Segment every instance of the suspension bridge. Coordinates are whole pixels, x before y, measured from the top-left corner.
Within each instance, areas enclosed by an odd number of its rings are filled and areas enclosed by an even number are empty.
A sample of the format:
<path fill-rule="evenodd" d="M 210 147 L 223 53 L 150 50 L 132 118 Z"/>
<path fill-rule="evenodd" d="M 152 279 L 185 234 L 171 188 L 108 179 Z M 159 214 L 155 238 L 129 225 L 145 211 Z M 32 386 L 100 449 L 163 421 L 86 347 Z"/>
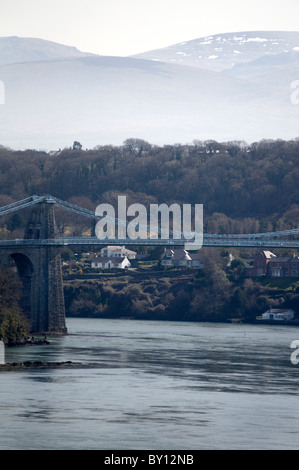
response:
<path fill-rule="evenodd" d="M 163 238 L 163 231 L 159 232 L 159 238 L 130 239 L 108 238 L 104 240 L 95 237 L 59 237 L 56 226 L 54 208 L 59 208 L 80 216 L 86 217 L 92 220 L 94 224 L 100 219 L 95 212 L 75 205 L 51 196 L 33 196 L 7 205 L 0 208 L 0 216 L 4 217 L 25 209 L 32 208 L 27 223 L 23 239 L 5 240 L 0 240 L 0 258 L 12 258 L 16 264 L 19 276 L 23 283 L 23 307 L 31 321 L 31 329 L 32 333 L 66 334 L 65 315 L 61 262 L 60 252 L 64 246 L 85 246 L 89 248 L 107 245 L 185 246 L 186 240 L 183 235 Z M 280 248 L 299 249 L 299 228 L 291 230 L 280 231 L 265 233 L 220 235 L 216 234 L 203 234 L 203 247 L 239 247 L 258 248 L 262 250 Z M 126 224 L 126 221 L 115 219 L 118 224 Z"/>
<path fill-rule="evenodd" d="M 0 246 L 51 246 L 86 245 L 94 246 L 127 244 L 128 245 L 160 245 L 185 246 L 186 240 L 182 234 L 181 238 L 161 237 L 156 239 L 146 238 L 131 239 L 109 238 L 103 240 L 96 237 L 57 237 L 57 233 L 54 238 L 43 238 L 37 229 L 33 238 L 27 232 L 27 238 L 12 240 L 0 240 Z M 264 233 L 242 234 L 203 234 L 203 247 L 247 247 L 267 249 L 284 248 L 294 249 L 299 248 L 299 239 L 293 238 L 299 234 L 299 228 L 296 229 Z M 51 196 L 33 196 L 0 208 L 0 216 L 4 216 L 37 204 L 46 203 L 54 204 L 57 207 L 78 215 L 97 221 L 100 218 L 92 211 L 75 205 Z M 126 221 L 120 221 L 121 224 L 126 224 Z M 115 222 L 119 223 L 117 217 Z"/>

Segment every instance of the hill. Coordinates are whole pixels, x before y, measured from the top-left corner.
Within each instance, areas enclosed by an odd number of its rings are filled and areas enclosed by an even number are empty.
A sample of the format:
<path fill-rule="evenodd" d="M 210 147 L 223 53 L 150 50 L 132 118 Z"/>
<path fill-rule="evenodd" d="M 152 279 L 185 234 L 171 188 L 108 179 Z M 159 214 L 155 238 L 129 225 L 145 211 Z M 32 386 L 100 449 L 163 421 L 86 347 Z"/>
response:
<path fill-rule="evenodd" d="M 277 31 L 251 31 L 249 32 L 236 32 L 216 35 L 198 38 L 194 40 L 176 44 L 166 48 L 150 51 L 133 56 L 134 57 L 157 61 L 174 63 L 207 69 L 217 71 L 221 71 L 229 69 L 239 64 L 248 63 L 263 57 L 274 57 L 278 55 L 285 54 L 295 51 L 299 51 L 299 31 L 295 32 Z"/>
<path fill-rule="evenodd" d="M 261 57 L 257 52 L 247 55 L 247 63 L 240 63 L 229 70 L 218 71 L 191 66 L 187 63 L 171 63 L 137 58 L 107 57 L 86 54 L 69 47 L 27 38 L 0 38 L 0 81 L 5 89 L 5 104 L 0 105 L 0 144 L 17 149 L 33 148 L 51 150 L 67 147 L 75 140 L 79 140 L 85 147 L 91 148 L 99 144 L 121 144 L 127 137 L 137 137 L 158 144 L 191 142 L 195 139 L 225 141 L 238 139 L 250 142 L 266 138 L 292 139 L 298 135 L 298 117 L 299 107 L 291 103 L 291 82 L 299 77 L 299 57 L 294 32 L 286 53 L 281 53 L 283 38 L 275 54 Z M 276 46 L 269 38 L 267 43 L 248 39 L 238 43 L 245 48 L 261 49 L 261 44 Z M 228 53 L 225 48 L 221 53 L 221 64 L 228 60 Z M 216 45 L 206 43 L 205 47 Z M 285 41 L 289 37 L 286 32 Z"/>
<path fill-rule="evenodd" d="M 12 37 L 4 37 L 0 38 L 0 65 L 23 62 L 26 62 L 43 60 L 66 57 L 78 57 L 86 55 L 92 55 L 92 54 L 79 51 L 77 48 L 49 41 L 36 38 L 23 38 L 14 36 Z"/>

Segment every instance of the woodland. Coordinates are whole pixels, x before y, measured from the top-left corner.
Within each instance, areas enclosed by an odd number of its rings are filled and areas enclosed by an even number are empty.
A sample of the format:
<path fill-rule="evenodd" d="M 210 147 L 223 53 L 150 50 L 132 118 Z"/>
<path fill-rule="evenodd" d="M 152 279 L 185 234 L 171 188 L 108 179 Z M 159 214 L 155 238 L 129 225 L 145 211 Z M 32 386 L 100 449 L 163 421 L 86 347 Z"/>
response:
<path fill-rule="evenodd" d="M 90 150 L 84 150 L 75 141 L 72 147 L 55 152 L 45 152 L 33 150 L 17 151 L 0 147 L 0 207 L 32 195 L 50 195 L 93 210 L 101 203 L 116 204 L 118 195 L 126 195 L 128 204 L 136 202 L 148 206 L 152 203 L 204 204 L 204 228 L 207 233 L 255 233 L 299 227 L 299 140 L 285 141 L 262 141 L 248 145 L 243 142 L 235 142 L 195 141 L 190 145 L 166 145 L 160 148 L 141 139 L 129 138 L 120 146 L 99 146 Z M 18 214 L 5 221 L 9 232 L 22 227 L 23 214 Z M 66 225 L 72 225 L 64 214 L 56 218 L 62 233 Z M 76 220 L 73 229 L 79 232 L 84 229 L 84 221 Z"/>

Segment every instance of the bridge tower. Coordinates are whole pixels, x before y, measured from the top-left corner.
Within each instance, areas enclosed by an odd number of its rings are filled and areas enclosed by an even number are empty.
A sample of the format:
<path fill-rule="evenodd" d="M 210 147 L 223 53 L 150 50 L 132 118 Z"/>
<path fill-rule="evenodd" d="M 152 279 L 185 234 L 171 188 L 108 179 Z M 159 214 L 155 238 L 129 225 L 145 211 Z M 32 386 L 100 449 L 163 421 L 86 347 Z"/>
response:
<path fill-rule="evenodd" d="M 16 263 L 19 276 L 23 283 L 23 305 L 25 312 L 31 320 L 31 333 L 55 334 L 62 335 L 67 333 L 65 321 L 65 310 L 63 288 L 61 260 L 60 251 L 59 247 L 38 245 L 33 243 L 32 245 L 7 248 L 5 250 Z M 24 238 L 27 240 L 54 239 L 56 235 L 56 228 L 54 212 L 55 201 L 46 199 L 35 205 L 31 213 L 26 226 Z"/>

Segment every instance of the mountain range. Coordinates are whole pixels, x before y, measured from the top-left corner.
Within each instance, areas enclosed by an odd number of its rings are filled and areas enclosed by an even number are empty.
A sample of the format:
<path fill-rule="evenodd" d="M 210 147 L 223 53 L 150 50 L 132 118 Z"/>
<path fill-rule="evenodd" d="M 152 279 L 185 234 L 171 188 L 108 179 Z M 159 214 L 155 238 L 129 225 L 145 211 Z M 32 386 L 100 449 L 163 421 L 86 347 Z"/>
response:
<path fill-rule="evenodd" d="M 74 140 L 79 140 L 85 148 L 109 144 L 119 145 L 129 137 L 142 138 L 154 144 L 181 143 L 211 139 L 220 141 L 243 140 L 250 142 L 262 139 L 292 139 L 299 135 L 299 106 L 291 101 L 292 85 L 299 80 L 299 32 L 266 32 L 260 31 L 221 34 L 202 38 L 131 57 L 107 57 L 79 51 L 75 48 L 39 39 L 14 37 L 0 38 L 0 144 L 14 148 L 32 148 L 49 150 L 71 146 Z"/>
<path fill-rule="evenodd" d="M 165 48 L 147 52 L 133 56 L 133 57 L 164 62 L 167 62 L 218 71 L 230 69 L 240 64 L 249 63 L 268 56 L 273 57 L 279 55 L 283 55 L 299 51 L 299 32 L 259 31 L 248 32 L 230 33 L 205 37 L 167 47 Z"/>

